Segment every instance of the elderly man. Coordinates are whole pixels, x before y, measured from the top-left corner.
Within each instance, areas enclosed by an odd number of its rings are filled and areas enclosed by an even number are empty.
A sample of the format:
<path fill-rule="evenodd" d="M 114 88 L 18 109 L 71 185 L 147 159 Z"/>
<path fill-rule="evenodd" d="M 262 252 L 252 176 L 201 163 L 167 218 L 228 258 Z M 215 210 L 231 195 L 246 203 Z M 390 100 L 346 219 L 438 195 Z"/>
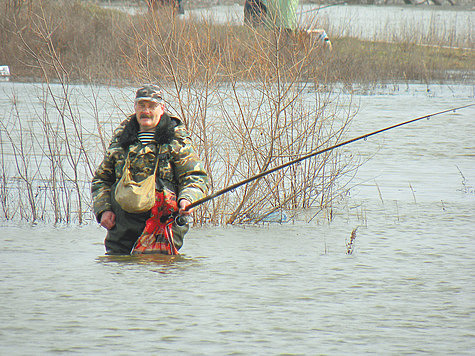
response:
<path fill-rule="evenodd" d="M 170 116 L 166 111 L 160 88 L 155 85 L 148 84 L 136 91 L 135 106 L 135 113 L 122 122 L 114 133 L 104 159 L 96 171 L 92 183 L 93 210 L 98 222 L 108 230 L 105 241 L 106 254 L 155 253 L 176 254 L 183 243 L 183 238 L 189 227 L 186 223 L 178 224 L 174 218 L 174 211 L 179 210 L 179 214 L 189 214 L 187 206 L 206 195 L 208 179 L 207 174 L 193 147 L 185 127 L 178 118 Z M 130 173 L 131 179 L 139 184 L 155 173 L 155 204 L 152 209 L 144 212 L 131 212 L 116 200 L 116 188 L 124 172 Z"/>

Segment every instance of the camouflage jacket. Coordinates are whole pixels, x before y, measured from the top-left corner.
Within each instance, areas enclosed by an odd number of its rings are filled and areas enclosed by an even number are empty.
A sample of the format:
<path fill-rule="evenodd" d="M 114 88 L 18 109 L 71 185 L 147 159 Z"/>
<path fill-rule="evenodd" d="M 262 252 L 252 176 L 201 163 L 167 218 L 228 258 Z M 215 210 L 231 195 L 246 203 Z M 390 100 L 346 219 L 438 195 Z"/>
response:
<path fill-rule="evenodd" d="M 194 149 L 187 131 L 178 118 L 168 116 L 167 113 L 163 114 L 155 131 L 154 139 L 148 144 L 144 145 L 139 141 L 137 136 L 139 129 L 135 114 L 123 121 L 115 131 L 105 155 L 104 159 L 96 171 L 92 181 L 93 211 L 99 222 L 102 212 L 112 210 L 111 197 L 111 190 L 115 188 L 122 175 L 124 164 L 128 153 L 130 162 L 130 170 L 135 181 L 139 182 L 151 175 L 155 168 L 157 156 L 159 160 L 156 179 L 157 189 L 161 189 L 163 185 L 177 194 L 177 200 L 184 199 L 193 202 L 203 197 L 207 194 L 208 177 L 203 165 Z"/>

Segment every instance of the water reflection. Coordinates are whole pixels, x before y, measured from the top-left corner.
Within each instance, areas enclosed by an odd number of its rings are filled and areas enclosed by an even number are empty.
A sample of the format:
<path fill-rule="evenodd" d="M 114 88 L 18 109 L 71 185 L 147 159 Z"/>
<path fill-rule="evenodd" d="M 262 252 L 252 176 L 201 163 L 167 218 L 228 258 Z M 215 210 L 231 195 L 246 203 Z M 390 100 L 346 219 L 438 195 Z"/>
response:
<path fill-rule="evenodd" d="M 99 256 L 96 260 L 96 262 L 104 265 L 120 265 L 118 266 L 128 268 L 137 266 L 156 267 L 161 267 L 157 270 L 151 270 L 160 273 L 168 273 L 177 270 L 181 270 L 195 265 L 199 263 L 197 259 L 190 258 L 183 255 L 175 255 L 173 256 L 161 254 L 144 254 L 140 255 L 107 255 Z"/>

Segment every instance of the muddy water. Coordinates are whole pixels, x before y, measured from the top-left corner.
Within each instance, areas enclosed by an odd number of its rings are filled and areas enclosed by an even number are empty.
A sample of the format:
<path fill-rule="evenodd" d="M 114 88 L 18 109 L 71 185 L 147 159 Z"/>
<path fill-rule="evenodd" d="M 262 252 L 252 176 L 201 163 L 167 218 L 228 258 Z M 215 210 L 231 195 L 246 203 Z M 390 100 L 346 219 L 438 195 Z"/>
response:
<path fill-rule="evenodd" d="M 186 240 L 181 257 L 109 258 L 103 256 L 103 230 L 93 224 L 81 228 L 38 226 L 2 222 L 0 238 L 0 342 L 2 354 L 49 354 L 54 353 L 103 354 L 268 354 L 409 354 L 470 355 L 474 350 L 475 304 L 474 230 L 475 226 L 475 108 L 469 108 L 422 121 L 345 147 L 362 160 L 372 158 L 357 171 L 348 196 L 334 209 L 332 223 L 323 218 L 306 223 L 245 227 L 194 228 Z M 474 86 L 440 86 L 402 85 L 355 96 L 360 108 L 352 126 L 352 135 L 358 135 L 418 116 L 474 102 Z M 348 256 L 346 242 L 357 227 L 353 254 Z"/>

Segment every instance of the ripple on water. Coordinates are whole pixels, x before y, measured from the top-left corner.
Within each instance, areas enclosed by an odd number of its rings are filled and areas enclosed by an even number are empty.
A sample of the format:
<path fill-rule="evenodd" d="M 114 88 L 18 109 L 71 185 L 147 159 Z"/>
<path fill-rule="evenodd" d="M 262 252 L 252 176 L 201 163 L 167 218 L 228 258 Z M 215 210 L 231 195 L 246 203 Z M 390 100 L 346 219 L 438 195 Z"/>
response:
<path fill-rule="evenodd" d="M 473 228 L 475 220 L 472 195 L 461 192 L 462 180 L 456 164 L 469 182 L 475 181 L 475 167 L 465 148 L 475 135 L 474 110 L 440 122 L 433 130 L 426 125 L 386 137 L 370 164 L 361 167 L 356 178 L 364 183 L 352 190 L 348 202 L 334 207 L 334 219 L 331 224 L 316 220 L 311 223 L 271 224 L 262 226 L 193 228 L 186 240 L 181 257 L 152 256 L 134 257 L 103 256 L 103 231 L 94 226 L 78 229 L 2 225 L 0 259 L 0 343 L 4 354 L 46 354 L 54 352 L 88 354 L 110 353 L 165 354 L 386 354 L 412 354 L 417 353 L 470 355 L 475 347 L 473 335 L 475 305 Z M 361 97 L 361 111 L 354 124 L 355 130 L 372 130 L 395 120 L 445 108 L 466 99 L 464 90 L 454 96 L 445 92 L 435 98 L 412 92 L 390 96 Z M 353 255 L 347 255 L 346 243 L 354 227 L 358 227 Z M 351 148 L 372 156 L 374 146 L 363 144 Z M 432 144 L 431 139 L 439 130 L 445 133 Z M 411 151 L 420 149 L 423 154 L 411 157 Z M 447 143 L 450 151 L 438 156 Z M 385 117 L 378 117 L 381 108 L 386 108 Z M 408 142 L 405 132 L 413 135 Z"/>

